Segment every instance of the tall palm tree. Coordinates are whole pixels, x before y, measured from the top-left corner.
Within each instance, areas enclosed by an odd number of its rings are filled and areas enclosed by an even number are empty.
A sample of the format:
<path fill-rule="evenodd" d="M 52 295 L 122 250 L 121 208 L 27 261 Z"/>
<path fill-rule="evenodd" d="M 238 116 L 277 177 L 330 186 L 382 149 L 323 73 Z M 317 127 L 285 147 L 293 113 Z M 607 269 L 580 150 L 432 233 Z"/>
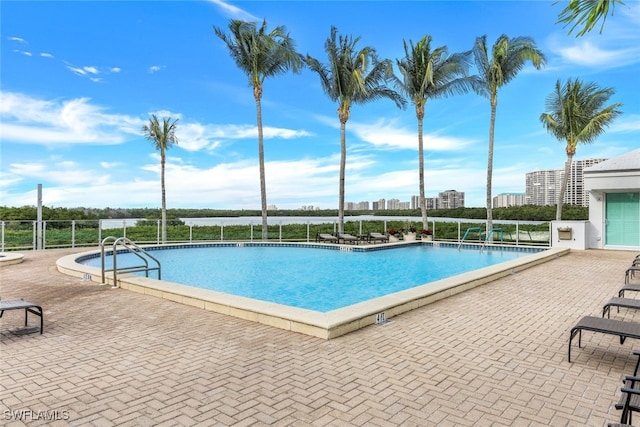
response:
<path fill-rule="evenodd" d="M 573 23 L 568 33 L 570 35 L 580 24 L 582 28 L 576 35 L 577 38 L 589 32 L 595 27 L 596 23 L 602 19 L 602 23 L 600 27 L 600 33 L 602 33 L 606 19 L 610 9 L 613 16 L 616 3 L 624 6 L 624 2 L 620 0 L 569 0 L 567 5 L 560 13 L 558 17 L 558 23 L 564 23 L 565 27 L 571 23 Z M 560 1 L 556 1 L 558 4 Z"/>
<path fill-rule="evenodd" d="M 425 198 L 424 163 L 423 124 L 426 104 L 429 99 L 439 98 L 468 92 L 471 87 L 472 83 L 467 74 L 470 64 L 470 52 L 449 55 L 446 45 L 431 50 L 431 36 L 426 35 L 416 43 L 403 41 L 405 54 L 404 58 L 396 60 L 402 79 L 397 82 L 401 90 L 413 103 L 418 123 L 419 190 L 419 202 L 424 230 L 428 228 Z"/>
<path fill-rule="evenodd" d="M 156 150 L 160 151 L 161 167 L 161 233 L 161 237 L 162 243 L 166 243 L 167 237 L 166 191 L 165 182 L 165 167 L 166 159 L 165 152 L 175 144 L 178 144 L 178 139 L 175 132 L 176 131 L 178 119 L 171 121 L 171 118 L 163 118 L 162 124 L 154 113 L 150 119 L 148 124 L 144 125 L 142 130 L 146 138 L 152 141 Z"/>
<path fill-rule="evenodd" d="M 286 31 L 285 26 L 279 26 L 268 33 L 265 20 L 258 29 L 256 23 L 237 20 L 230 20 L 229 25 L 230 35 L 225 34 L 222 30 L 214 26 L 214 32 L 227 46 L 233 59 L 238 67 L 246 74 L 249 80 L 249 84 L 252 88 L 256 106 L 258 133 L 259 166 L 262 220 L 262 240 L 268 239 L 267 217 L 266 179 L 265 174 L 261 99 L 263 91 L 263 83 L 266 78 L 286 73 L 291 70 L 297 74 L 304 64 L 303 58 L 296 51 L 294 42 Z"/>
<path fill-rule="evenodd" d="M 615 103 L 605 107 L 604 105 L 615 92 L 613 88 L 601 88 L 595 83 L 583 83 L 577 78 L 573 80 L 569 79 L 563 85 L 559 79 L 556 83 L 555 90 L 547 97 L 545 105 L 548 112 L 541 114 L 540 119 L 544 127 L 560 141 L 566 141 L 566 149 L 567 159 L 556 211 L 556 220 L 561 221 L 563 203 L 573 157 L 579 143 L 588 144 L 593 142 L 615 118 L 622 113 L 618 108 L 623 104 Z"/>
<path fill-rule="evenodd" d="M 306 61 L 309 68 L 318 74 L 323 90 L 332 101 L 337 101 L 339 105 L 337 110 L 340 123 L 340 133 L 341 151 L 339 181 L 339 205 L 338 222 L 339 232 L 344 232 L 344 201 L 346 157 L 346 124 L 350 116 L 350 109 L 352 104 L 362 104 L 384 98 L 392 99 L 398 107 L 404 108 L 406 102 L 400 94 L 387 86 L 387 80 L 392 78 L 392 64 L 390 60 L 379 60 L 373 47 L 367 46 L 359 50 L 355 48 L 361 37 L 356 37 L 337 35 L 337 28 L 332 26 L 330 35 L 325 43 L 325 51 L 328 56 L 328 64 L 322 64 L 316 59 L 308 55 Z"/>
<path fill-rule="evenodd" d="M 490 57 L 487 47 L 486 36 L 477 37 L 473 50 L 476 65 L 479 75 L 479 84 L 473 85 L 476 92 L 490 99 L 491 113 L 490 122 L 486 192 L 487 222 L 487 233 L 493 228 L 492 205 L 492 183 L 493 161 L 494 132 L 497 106 L 498 102 L 498 90 L 512 80 L 524 67 L 527 62 L 531 62 L 536 69 L 540 69 L 546 62 L 545 56 L 537 47 L 534 41 L 528 37 L 520 37 L 510 38 L 502 34 L 493 45 Z"/>

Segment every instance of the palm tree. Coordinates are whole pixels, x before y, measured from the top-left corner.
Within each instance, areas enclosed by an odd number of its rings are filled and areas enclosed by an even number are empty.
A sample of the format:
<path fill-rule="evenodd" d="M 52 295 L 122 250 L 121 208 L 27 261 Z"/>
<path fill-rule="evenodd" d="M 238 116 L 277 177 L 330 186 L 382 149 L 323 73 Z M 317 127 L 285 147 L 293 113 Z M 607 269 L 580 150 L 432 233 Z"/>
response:
<path fill-rule="evenodd" d="M 604 107 L 604 105 L 615 92 L 613 88 L 601 88 L 595 83 L 583 83 L 578 78 L 574 80 L 568 79 L 564 85 L 558 80 L 555 86 L 555 90 L 548 96 L 545 104 L 548 112 L 541 114 L 540 119 L 544 127 L 560 141 L 565 140 L 567 159 L 556 211 L 556 220 L 561 221 L 563 203 L 573 157 L 579 143 L 587 144 L 593 142 L 616 117 L 622 113 L 618 108 L 623 104 L 617 103 Z"/>
<path fill-rule="evenodd" d="M 162 243 L 166 243 L 167 237 L 166 193 L 165 184 L 165 167 L 166 159 L 165 152 L 175 144 L 178 144 L 178 139 L 175 133 L 178 119 L 171 121 L 171 118 L 163 118 L 162 124 L 154 113 L 149 121 L 149 123 L 143 126 L 142 130 L 146 138 L 150 140 L 154 145 L 156 150 L 160 151 L 161 167 L 161 197 L 162 201 L 161 214 L 161 237 Z"/>
<path fill-rule="evenodd" d="M 558 17 L 558 23 L 564 23 L 565 27 L 571 23 L 573 24 L 568 33 L 570 35 L 577 26 L 582 25 L 583 27 L 575 36 L 579 37 L 591 31 L 599 20 L 602 19 L 602 23 L 600 27 L 600 33 L 602 33 L 606 19 L 610 8 L 613 15 L 616 2 L 617 3 L 624 6 L 624 2 L 620 0 L 569 0 L 568 4 L 560 13 Z"/>
<path fill-rule="evenodd" d="M 423 131 L 423 122 L 427 101 L 431 99 L 450 96 L 454 94 L 466 93 L 471 87 L 471 81 L 467 74 L 470 64 L 470 52 L 449 55 L 446 46 L 431 49 L 431 36 L 426 35 L 416 43 L 403 41 L 405 53 L 404 57 L 396 61 L 402 77 L 398 84 L 403 93 L 409 98 L 415 107 L 416 116 L 418 121 L 419 190 L 419 203 L 421 210 L 423 229 L 428 229 L 427 214 L 425 199 L 424 164 Z"/>
<path fill-rule="evenodd" d="M 265 20 L 258 29 L 255 23 L 236 20 L 231 20 L 229 24 L 230 35 L 225 34 L 218 28 L 214 26 L 214 32 L 227 46 L 236 64 L 247 76 L 255 98 L 257 118 L 260 184 L 262 219 L 262 240 L 267 240 L 268 236 L 267 221 L 267 206 L 263 138 L 262 112 L 261 103 L 264 80 L 268 77 L 279 75 L 292 70 L 297 74 L 304 64 L 303 58 L 296 52 L 294 40 L 289 37 L 284 26 L 279 26 L 268 33 Z"/>
<path fill-rule="evenodd" d="M 339 181 L 339 197 L 338 222 L 339 232 L 344 232 L 344 204 L 346 153 L 346 124 L 350 116 L 350 109 L 352 104 L 362 104 L 383 98 L 392 99 L 398 107 L 404 108 L 406 102 L 401 95 L 386 85 L 387 79 L 391 78 L 393 73 L 391 61 L 387 59 L 380 61 L 377 56 L 375 49 L 368 46 L 356 51 L 356 46 L 360 39 L 349 36 L 337 36 L 337 28 L 332 26 L 330 35 L 325 43 L 325 51 L 328 56 L 328 64 L 322 64 L 316 59 L 308 55 L 306 60 L 308 67 L 319 75 L 323 90 L 332 101 L 337 101 L 339 105 L 337 110 L 340 123 L 340 133 L 341 151 Z"/>
<path fill-rule="evenodd" d="M 479 74 L 479 80 L 474 81 L 474 89 L 480 94 L 489 98 L 491 107 L 486 192 L 487 222 L 487 232 L 493 229 L 492 204 L 492 181 L 493 159 L 494 133 L 497 106 L 498 102 L 498 90 L 509 82 L 523 69 L 526 62 L 530 61 L 536 69 L 540 69 L 546 62 L 545 56 L 536 46 L 535 42 L 530 37 L 520 37 L 510 38 L 505 35 L 501 35 L 494 44 L 490 56 L 487 48 L 486 35 L 477 38 L 473 50 L 475 61 Z"/>

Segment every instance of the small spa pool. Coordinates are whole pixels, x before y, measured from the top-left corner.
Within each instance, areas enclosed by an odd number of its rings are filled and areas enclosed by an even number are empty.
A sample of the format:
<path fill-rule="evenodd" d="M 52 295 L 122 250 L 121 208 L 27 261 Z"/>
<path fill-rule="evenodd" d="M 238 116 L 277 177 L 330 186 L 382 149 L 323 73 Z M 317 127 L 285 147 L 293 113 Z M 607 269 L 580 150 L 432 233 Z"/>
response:
<path fill-rule="evenodd" d="M 58 271 L 79 277 L 84 281 L 98 282 L 247 320 L 326 339 L 335 338 L 373 324 L 386 325 L 390 318 L 511 274 L 515 274 L 537 264 L 549 261 L 569 252 L 566 248 L 549 249 L 493 246 L 484 248 L 471 244 L 462 245 L 434 242 L 395 243 L 368 246 L 298 243 L 236 243 L 227 242 L 144 247 L 148 252 L 160 261 L 162 280 L 157 280 L 157 273 L 151 270 L 149 277 L 120 273 L 114 278 L 109 247 L 106 252 L 104 278 L 102 270 L 100 252 L 96 250 L 67 256 L 57 260 Z M 118 252 L 117 267 L 125 267 L 133 258 L 125 252 Z"/>
<path fill-rule="evenodd" d="M 326 312 L 478 269 L 529 255 L 533 251 L 470 248 L 458 249 L 454 247 L 435 247 L 431 245 L 407 245 L 374 251 L 356 250 L 361 248 L 346 247 L 341 250 L 337 246 L 325 247 L 315 246 L 303 247 L 246 244 L 242 246 L 223 246 L 150 248 L 148 252 L 160 261 L 162 268 L 162 280 L 320 312 Z M 117 254 L 117 266 L 128 267 L 141 263 L 138 257 L 129 253 Z M 100 258 L 86 260 L 87 265 L 100 267 Z M 105 268 L 113 269 L 112 255 L 105 259 Z"/>

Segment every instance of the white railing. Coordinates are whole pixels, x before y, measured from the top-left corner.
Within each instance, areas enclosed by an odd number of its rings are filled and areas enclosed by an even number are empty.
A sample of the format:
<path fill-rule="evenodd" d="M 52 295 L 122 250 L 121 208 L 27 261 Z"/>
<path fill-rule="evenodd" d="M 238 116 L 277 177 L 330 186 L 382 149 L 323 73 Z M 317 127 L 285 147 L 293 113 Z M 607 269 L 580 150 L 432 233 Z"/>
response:
<path fill-rule="evenodd" d="M 0 251 L 15 250 L 29 250 L 99 246 L 104 234 L 130 238 L 141 244 L 161 244 L 161 220 L 145 221 L 145 229 L 139 225 L 140 219 L 103 219 L 99 220 L 49 220 L 45 221 L 21 220 L 0 221 Z M 168 243 L 189 243 L 203 241 L 253 241 L 261 238 L 261 220 L 255 217 L 238 217 L 234 218 L 183 218 L 180 226 L 169 226 Z M 338 228 L 337 217 L 269 217 L 269 241 L 287 241 L 314 242 L 317 232 L 336 232 Z M 502 226 L 507 244 L 550 246 L 551 223 L 543 221 L 494 221 L 494 225 Z M 417 228 L 422 226 L 421 217 L 368 216 L 345 217 L 345 230 L 351 234 L 363 236 L 371 232 L 385 233 L 390 227 L 399 228 L 409 224 Z M 455 218 L 429 218 L 433 239 L 460 243 L 467 228 L 473 226 L 486 229 L 486 220 L 479 220 Z M 548 223 L 548 227 L 540 226 Z M 148 230 L 152 225 L 153 231 Z"/>

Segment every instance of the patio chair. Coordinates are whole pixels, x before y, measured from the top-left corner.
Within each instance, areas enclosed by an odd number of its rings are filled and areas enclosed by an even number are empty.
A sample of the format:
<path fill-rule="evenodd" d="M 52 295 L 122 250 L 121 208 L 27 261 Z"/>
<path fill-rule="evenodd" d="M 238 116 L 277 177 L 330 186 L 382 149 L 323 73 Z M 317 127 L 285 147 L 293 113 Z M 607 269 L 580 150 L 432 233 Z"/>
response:
<path fill-rule="evenodd" d="M 43 312 L 41 307 L 33 303 L 27 301 L 21 300 L 0 300 L 0 319 L 5 311 L 25 309 L 25 328 L 28 323 L 28 312 L 40 317 L 40 334 L 44 333 L 43 332 Z"/>
<path fill-rule="evenodd" d="M 625 291 L 638 292 L 640 292 L 640 284 L 626 284 L 618 291 L 618 295 L 620 298 L 624 298 L 624 295 Z"/>
<path fill-rule="evenodd" d="M 382 243 L 389 242 L 389 236 L 381 233 L 374 232 L 370 232 L 369 234 L 368 232 L 368 238 L 369 242 L 374 242 L 379 241 Z"/>
<path fill-rule="evenodd" d="M 610 316 L 610 311 L 611 307 L 617 307 L 619 312 L 620 307 L 632 309 L 640 309 L 640 300 L 638 299 L 627 298 L 613 297 L 603 306 L 603 310 L 602 317 L 606 314 L 608 319 Z"/>
<path fill-rule="evenodd" d="M 359 242 L 359 238 L 350 234 L 346 233 L 337 233 L 336 236 L 337 237 L 339 242 L 345 243 L 350 242 L 348 243 L 356 244 Z"/>
<path fill-rule="evenodd" d="M 608 426 L 611 427 L 632 426 L 632 412 L 640 412 L 640 389 L 638 388 L 640 385 L 640 377 L 632 376 L 626 376 L 624 380 L 624 384 L 621 390 L 621 396 L 619 402 L 615 404 L 615 408 L 622 411 L 620 419 L 620 423 L 609 423 Z"/>
<path fill-rule="evenodd" d="M 635 261 L 634 261 L 633 265 L 628 268 L 625 273 L 625 284 L 629 284 L 631 279 L 635 277 L 635 273 L 640 271 L 640 265 L 637 265 Z"/>
<path fill-rule="evenodd" d="M 577 324 L 571 329 L 568 350 L 568 361 L 571 362 L 571 347 L 572 341 L 577 334 L 578 336 L 578 347 L 581 348 L 581 339 L 583 330 L 619 336 L 621 345 L 628 338 L 640 339 L 640 323 L 605 318 L 603 317 L 585 316 L 579 320 Z"/>
<path fill-rule="evenodd" d="M 316 238 L 316 242 L 329 242 L 338 243 L 338 238 L 335 236 L 331 234 L 325 233 L 317 233 Z"/>

